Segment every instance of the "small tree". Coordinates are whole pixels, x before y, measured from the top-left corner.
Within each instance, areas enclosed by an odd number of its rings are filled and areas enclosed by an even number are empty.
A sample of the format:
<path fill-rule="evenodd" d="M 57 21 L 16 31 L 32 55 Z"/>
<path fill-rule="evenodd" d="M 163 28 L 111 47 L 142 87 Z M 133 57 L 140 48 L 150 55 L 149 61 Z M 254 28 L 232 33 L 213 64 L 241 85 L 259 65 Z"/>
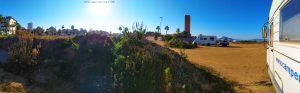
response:
<path fill-rule="evenodd" d="M 177 28 L 176 33 L 180 33 L 180 28 Z"/>
<path fill-rule="evenodd" d="M 71 29 L 74 30 L 74 25 L 73 26 L 72 24 Z"/>
<path fill-rule="evenodd" d="M 154 38 L 156 41 L 158 37 L 160 32 L 160 26 L 157 26 L 156 28 L 157 32 L 155 32 L 154 37 Z"/>
<path fill-rule="evenodd" d="M 145 26 L 144 28 L 143 21 L 141 24 L 137 22 L 136 21 L 135 25 L 132 26 L 132 28 L 134 35 L 138 35 L 136 36 L 138 39 L 142 39 L 143 38 L 146 31 Z"/>
<path fill-rule="evenodd" d="M 16 26 L 16 30 L 20 30 L 22 27 L 17 21 Z"/>

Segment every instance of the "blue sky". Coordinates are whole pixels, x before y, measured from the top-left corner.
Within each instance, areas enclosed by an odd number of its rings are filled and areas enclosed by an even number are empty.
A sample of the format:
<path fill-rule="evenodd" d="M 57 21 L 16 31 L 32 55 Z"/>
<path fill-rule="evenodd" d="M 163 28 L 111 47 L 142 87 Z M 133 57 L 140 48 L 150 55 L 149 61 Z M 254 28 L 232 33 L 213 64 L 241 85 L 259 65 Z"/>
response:
<path fill-rule="evenodd" d="M 191 14 L 191 31 L 192 35 L 204 34 L 207 35 L 227 36 L 232 38 L 241 39 L 252 39 L 261 37 L 261 27 L 267 20 L 271 2 L 271 0 L 0 0 L 1 4 L 0 9 L 0 14 L 7 16 L 13 16 L 22 26 L 27 27 L 27 22 L 33 22 L 34 27 L 40 26 L 46 28 L 53 26 L 59 29 L 63 24 L 66 28 L 70 28 L 72 24 L 78 29 L 80 28 L 106 30 L 106 31 L 119 32 L 118 27 L 122 25 L 123 26 L 131 27 L 134 22 L 143 22 L 150 31 L 155 31 L 156 26 L 160 24 L 160 17 L 163 17 L 162 26 L 169 25 L 170 29 L 169 33 L 174 33 L 177 28 L 184 30 L 184 14 Z M 85 1 L 113 1 L 113 3 L 88 3 Z M 164 29 L 162 32 L 165 33 Z"/>

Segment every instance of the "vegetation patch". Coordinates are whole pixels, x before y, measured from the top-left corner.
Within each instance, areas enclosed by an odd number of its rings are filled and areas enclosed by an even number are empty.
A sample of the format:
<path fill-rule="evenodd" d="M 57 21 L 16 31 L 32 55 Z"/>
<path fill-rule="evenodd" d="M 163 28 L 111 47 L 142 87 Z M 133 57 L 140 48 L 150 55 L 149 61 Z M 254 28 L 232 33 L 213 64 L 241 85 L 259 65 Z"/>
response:
<path fill-rule="evenodd" d="M 186 38 L 190 35 L 186 32 L 185 31 L 180 33 L 180 30 L 179 32 L 172 35 L 164 35 L 163 38 L 166 43 L 165 42 L 165 46 L 166 46 L 174 48 L 188 49 L 197 48 L 197 44 L 192 44 L 192 42 L 189 42 L 184 39 Z"/>
<path fill-rule="evenodd" d="M 180 54 L 158 45 L 147 41 L 144 37 L 145 30 L 142 25 L 137 23 L 132 32 L 129 32 L 128 29 L 124 29 L 121 37 L 109 37 L 99 34 L 87 34 L 84 36 L 79 36 L 69 39 L 64 39 L 60 38 L 56 39 L 48 39 L 34 38 L 30 33 L 22 33 L 12 38 L 4 39 L 7 40 L 11 40 L 12 44 L 8 44 L 9 59 L 7 63 L 2 65 L 1 67 L 5 68 L 5 72 L 12 73 L 17 76 L 24 78 L 25 79 L 21 84 L 15 83 L 11 84 L 10 82 L 3 83 L 1 91 L 7 90 L 12 91 L 24 91 L 32 93 L 82 93 L 109 92 L 136 93 L 143 92 L 158 93 L 165 92 L 169 93 L 176 92 L 193 92 L 216 93 L 233 92 L 232 87 L 224 80 L 216 76 L 211 74 L 205 70 L 200 69 L 193 65 L 183 56 L 184 52 Z M 0 79 L 6 81 L 6 77 Z M 11 85 L 17 88 L 10 88 Z"/>
<path fill-rule="evenodd" d="M 128 93 L 137 92 L 137 93 L 146 91 L 151 93 L 164 92 L 169 92 L 167 93 L 176 92 L 191 92 L 216 93 L 233 92 L 231 85 L 227 84 L 227 82 L 220 78 L 216 76 L 211 74 L 205 70 L 200 69 L 195 66 L 191 64 L 183 57 L 175 52 L 157 45 L 148 41 L 144 39 L 136 39 L 137 33 L 144 33 L 138 30 L 131 32 L 124 32 L 122 37 L 115 41 L 114 55 L 116 56 L 115 61 L 112 66 L 113 85 L 116 90 L 113 92 L 124 92 Z"/>

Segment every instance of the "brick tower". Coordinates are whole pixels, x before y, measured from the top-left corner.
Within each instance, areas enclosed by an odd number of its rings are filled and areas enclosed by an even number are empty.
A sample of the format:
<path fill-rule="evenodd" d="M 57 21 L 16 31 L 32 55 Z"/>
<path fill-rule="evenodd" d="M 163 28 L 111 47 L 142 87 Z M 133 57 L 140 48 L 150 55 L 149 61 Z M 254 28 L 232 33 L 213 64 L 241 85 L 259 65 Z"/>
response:
<path fill-rule="evenodd" d="M 190 33 L 190 15 L 185 15 L 185 31 L 189 33 Z"/>

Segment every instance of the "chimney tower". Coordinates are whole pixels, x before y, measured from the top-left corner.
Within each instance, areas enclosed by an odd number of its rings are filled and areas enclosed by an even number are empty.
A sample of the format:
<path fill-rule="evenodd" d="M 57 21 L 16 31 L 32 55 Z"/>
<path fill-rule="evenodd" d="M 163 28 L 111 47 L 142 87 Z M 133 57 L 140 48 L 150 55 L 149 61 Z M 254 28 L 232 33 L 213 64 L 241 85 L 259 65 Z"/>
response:
<path fill-rule="evenodd" d="M 185 15 L 185 31 L 189 33 L 190 33 L 190 15 Z"/>

